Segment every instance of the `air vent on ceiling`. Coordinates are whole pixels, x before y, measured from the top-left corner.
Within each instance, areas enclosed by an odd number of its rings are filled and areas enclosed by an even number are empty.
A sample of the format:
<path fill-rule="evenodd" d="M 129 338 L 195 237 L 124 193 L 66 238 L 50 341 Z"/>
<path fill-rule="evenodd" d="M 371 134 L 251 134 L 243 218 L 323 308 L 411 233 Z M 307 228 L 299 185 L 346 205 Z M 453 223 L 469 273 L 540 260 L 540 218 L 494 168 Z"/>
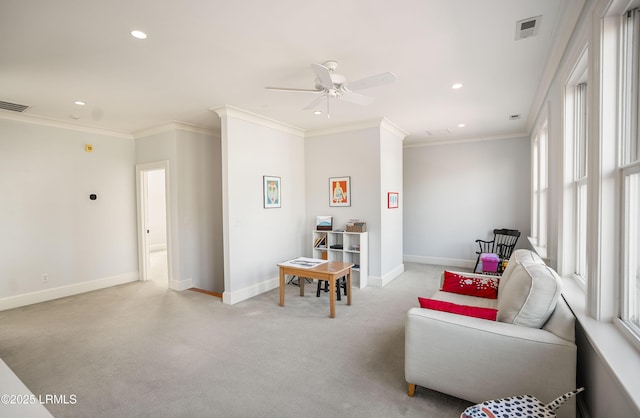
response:
<path fill-rule="evenodd" d="M 29 106 L 25 105 L 18 104 L 2 101 L 0 101 L 0 109 L 8 110 L 18 112 L 23 112 L 29 108 Z"/>
<path fill-rule="evenodd" d="M 542 16 L 537 16 L 530 18 L 526 19 L 516 22 L 516 34 L 515 39 L 519 40 L 535 36 L 538 34 Z"/>

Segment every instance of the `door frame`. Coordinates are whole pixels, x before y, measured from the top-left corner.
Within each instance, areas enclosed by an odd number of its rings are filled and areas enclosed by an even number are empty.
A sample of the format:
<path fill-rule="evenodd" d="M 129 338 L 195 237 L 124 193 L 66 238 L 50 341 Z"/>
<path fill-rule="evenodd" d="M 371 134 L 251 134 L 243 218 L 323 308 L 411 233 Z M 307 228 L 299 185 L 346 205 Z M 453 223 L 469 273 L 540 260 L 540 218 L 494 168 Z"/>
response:
<path fill-rule="evenodd" d="M 167 269 L 168 277 L 167 288 L 170 288 L 170 284 L 172 280 L 172 245 L 170 221 L 171 217 L 171 208 L 170 204 L 171 200 L 169 181 L 169 160 L 164 160 L 155 162 L 136 165 L 136 186 L 138 245 L 139 280 L 144 281 L 149 280 L 149 250 L 148 235 L 146 231 L 148 223 L 148 207 L 147 178 L 146 173 L 150 171 L 164 170 L 165 176 L 165 195 L 166 217 L 165 223 L 167 243 Z"/>

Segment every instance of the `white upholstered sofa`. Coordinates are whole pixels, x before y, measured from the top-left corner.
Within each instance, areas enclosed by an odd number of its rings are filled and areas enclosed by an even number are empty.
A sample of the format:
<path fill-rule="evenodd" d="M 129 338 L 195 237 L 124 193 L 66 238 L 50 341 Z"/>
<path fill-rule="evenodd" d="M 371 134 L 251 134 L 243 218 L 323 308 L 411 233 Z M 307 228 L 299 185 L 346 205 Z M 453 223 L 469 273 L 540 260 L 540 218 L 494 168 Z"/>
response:
<path fill-rule="evenodd" d="M 409 385 L 409 395 L 413 397 L 417 385 L 476 403 L 497 398 L 525 394 L 533 395 L 543 402 L 550 402 L 558 396 L 576 388 L 576 350 L 574 329 L 575 319 L 561 295 L 561 279 L 535 253 L 522 249 L 514 252 L 498 284 L 497 299 L 492 299 L 447 292 L 441 290 L 430 296 L 431 299 L 462 305 L 497 308 L 497 320 L 493 321 L 430 309 L 412 308 L 407 313 L 405 327 L 405 378 Z M 575 417 L 575 400 L 571 399 L 558 412 L 559 418 Z M 466 276 L 481 278 L 485 276 L 468 273 L 457 273 Z"/>

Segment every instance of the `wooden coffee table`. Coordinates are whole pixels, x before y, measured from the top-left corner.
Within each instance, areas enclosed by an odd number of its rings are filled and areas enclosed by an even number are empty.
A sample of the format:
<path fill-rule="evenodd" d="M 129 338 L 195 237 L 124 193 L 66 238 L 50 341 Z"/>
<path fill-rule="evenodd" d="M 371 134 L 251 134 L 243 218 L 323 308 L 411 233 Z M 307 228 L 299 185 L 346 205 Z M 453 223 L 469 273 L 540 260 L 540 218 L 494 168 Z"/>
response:
<path fill-rule="evenodd" d="M 330 261 L 311 268 L 303 268 L 282 264 L 278 264 L 279 268 L 280 290 L 280 306 L 284 307 L 285 289 L 285 275 L 294 275 L 299 277 L 300 296 L 304 296 L 304 278 L 329 281 L 330 287 L 330 317 L 335 319 L 336 289 L 336 281 L 342 277 L 346 276 L 347 305 L 351 305 L 351 297 L 352 293 L 351 276 L 353 263 L 349 263 L 333 261 Z"/>

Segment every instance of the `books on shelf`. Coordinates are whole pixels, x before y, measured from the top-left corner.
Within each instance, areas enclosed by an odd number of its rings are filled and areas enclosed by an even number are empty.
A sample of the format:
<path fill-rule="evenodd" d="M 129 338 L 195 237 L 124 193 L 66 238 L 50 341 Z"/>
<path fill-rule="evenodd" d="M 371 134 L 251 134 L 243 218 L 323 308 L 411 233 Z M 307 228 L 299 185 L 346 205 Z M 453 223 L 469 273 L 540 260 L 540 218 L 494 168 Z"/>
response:
<path fill-rule="evenodd" d="M 326 239 L 327 239 L 326 235 L 322 235 L 318 237 L 317 237 L 315 241 L 314 242 L 314 247 L 317 248 L 326 248 Z"/>

